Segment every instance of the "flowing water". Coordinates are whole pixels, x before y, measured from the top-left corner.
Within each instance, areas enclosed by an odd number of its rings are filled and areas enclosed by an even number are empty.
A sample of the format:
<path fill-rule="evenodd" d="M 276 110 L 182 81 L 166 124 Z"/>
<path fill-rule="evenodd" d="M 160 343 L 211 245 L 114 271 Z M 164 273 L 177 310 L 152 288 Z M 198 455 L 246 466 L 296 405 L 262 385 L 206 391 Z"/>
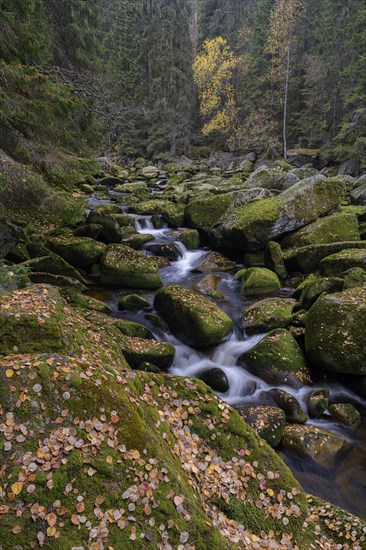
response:
<path fill-rule="evenodd" d="M 184 344 L 165 329 L 161 329 L 145 318 L 144 312 L 118 312 L 118 301 L 121 296 L 133 292 L 137 292 L 149 301 L 152 307 L 154 296 L 154 292 L 118 289 L 92 288 L 91 295 L 104 301 L 112 307 L 114 316 L 135 321 L 145 325 L 152 331 L 157 340 L 167 341 L 174 345 L 176 352 L 175 361 L 169 372 L 175 375 L 194 377 L 198 377 L 205 371 L 216 367 L 224 371 L 229 382 L 229 391 L 217 394 L 232 406 L 273 404 L 267 392 L 273 387 L 236 364 L 240 355 L 257 344 L 264 335 L 247 336 L 241 327 L 241 314 L 250 302 L 240 295 L 240 285 L 232 272 L 215 273 L 219 278 L 217 290 L 223 297 L 223 301 L 217 304 L 234 320 L 235 329 L 231 337 L 220 345 L 204 351 L 197 351 Z M 361 411 L 363 417 L 362 427 L 356 430 L 350 429 L 326 416 L 321 419 L 310 419 L 307 423 L 340 435 L 350 443 L 350 450 L 327 469 L 310 460 L 288 451 L 279 450 L 280 454 L 290 467 L 305 490 L 332 502 L 366 519 L 366 401 L 341 384 L 329 373 L 317 373 L 318 378 L 315 384 L 297 389 L 287 386 L 281 386 L 286 391 L 292 394 L 306 411 L 307 396 L 312 389 L 325 386 L 330 389 L 332 401 L 351 402 Z M 175 283 L 198 291 L 206 274 L 200 273 L 197 268 L 210 251 L 203 249 L 188 251 L 183 244 L 171 237 L 172 230 L 167 227 L 155 230 L 151 216 L 134 215 L 136 227 L 139 233 L 152 234 L 154 244 L 168 243 L 173 244 L 178 256 L 177 260 L 159 270 L 165 285 Z M 111 201 L 92 198 L 90 202 L 90 206 Z M 277 295 L 288 296 L 292 291 L 285 287 Z M 141 251 L 149 254 L 148 247 Z"/>

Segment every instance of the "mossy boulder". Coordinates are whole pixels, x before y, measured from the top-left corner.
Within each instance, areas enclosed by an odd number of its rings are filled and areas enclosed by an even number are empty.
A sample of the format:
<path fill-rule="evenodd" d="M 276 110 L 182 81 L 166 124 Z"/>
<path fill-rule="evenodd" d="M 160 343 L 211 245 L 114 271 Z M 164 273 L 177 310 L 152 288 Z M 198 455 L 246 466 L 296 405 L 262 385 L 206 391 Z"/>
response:
<path fill-rule="evenodd" d="M 242 319 L 245 331 L 249 333 L 258 332 L 267 332 L 279 328 L 286 328 L 290 323 L 293 313 L 294 308 L 296 304 L 296 300 L 288 298 L 267 298 L 255 303 L 244 310 Z"/>
<path fill-rule="evenodd" d="M 340 453 L 346 449 L 346 441 L 341 437 L 322 429 L 313 426 L 287 425 L 282 442 L 284 448 L 290 449 L 301 455 L 313 460 L 322 466 L 327 467 L 331 464 Z"/>
<path fill-rule="evenodd" d="M 301 295 L 299 301 L 299 308 L 308 310 L 323 292 L 329 294 L 342 291 L 344 286 L 344 282 L 342 278 L 336 277 L 325 277 L 321 278 L 315 277 L 309 277 L 305 282 L 302 288 Z"/>
<path fill-rule="evenodd" d="M 319 389 L 312 390 L 307 397 L 307 405 L 309 416 L 317 418 L 321 417 L 328 408 L 329 404 L 329 399 L 330 393 L 328 388 L 317 388 Z"/>
<path fill-rule="evenodd" d="M 291 272 L 311 273 L 319 269 L 320 263 L 326 257 L 344 250 L 349 249 L 366 250 L 366 241 L 354 241 L 350 242 L 343 242 L 320 245 L 311 245 L 299 248 L 291 249 L 284 251 L 285 264 L 288 271 Z"/>
<path fill-rule="evenodd" d="M 366 374 L 366 341 L 365 337 L 366 317 L 366 298 L 365 287 L 358 287 L 338 293 L 322 295 L 309 310 L 306 321 L 305 343 L 307 356 L 313 363 L 333 372 L 361 375 Z"/>
<path fill-rule="evenodd" d="M 185 224 L 200 231 L 204 234 L 207 234 L 215 222 L 225 214 L 231 203 L 232 197 L 226 193 L 225 194 L 215 195 L 198 200 L 191 201 L 185 208 Z"/>
<path fill-rule="evenodd" d="M 148 215 L 161 214 L 167 223 L 175 227 L 179 227 L 184 225 L 184 206 L 167 200 L 159 199 L 153 199 L 136 204 L 131 205 L 129 209 L 132 213 L 143 215 Z"/>
<path fill-rule="evenodd" d="M 128 214 L 118 213 L 120 214 L 114 214 L 114 217 L 118 223 L 120 227 L 124 227 L 129 226 L 135 227 L 135 225 L 136 221 L 134 217 Z"/>
<path fill-rule="evenodd" d="M 119 343 L 122 351 L 128 362 L 133 368 L 137 368 L 144 362 L 148 362 L 153 364 L 162 369 L 168 369 L 173 363 L 175 355 L 175 349 L 172 345 L 165 342 L 158 342 L 152 339 L 144 339 L 136 337 L 122 336 Z"/>
<path fill-rule="evenodd" d="M 99 238 L 103 229 L 103 226 L 99 224 L 88 224 L 82 226 L 75 229 L 73 233 L 75 237 L 85 237 L 90 238 L 96 240 Z"/>
<path fill-rule="evenodd" d="M 343 272 L 353 268 L 359 268 L 366 269 L 366 249 L 347 249 L 324 258 L 320 263 L 319 268 L 321 275 L 331 277 L 341 276 Z"/>
<path fill-rule="evenodd" d="M 286 423 L 286 419 L 284 411 L 277 407 L 265 406 L 251 406 L 243 409 L 239 409 L 240 414 L 244 419 L 256 432 L 264 440 L 272 447 L 277 447 L 280 443 L 283 437 Z"/>
<path fill-rule="evenodd" d="M 30 281 L 36 284 L 44 284 L 62 288 L 71 288 L 79 291 L 80 292 L 85 292 L 87 289 L 87 287 L 77 279 L 67 276 L 63 275 L 59 275 L 45 272 L 28 272 L 27 277 Z"/>
<path fill-rule="evenodd" d="M 65 303 L 56 289 L 51 286 L 37 285 L 10 293 L 0 293 L 0 354 L 35 353 L 54 351 L 66 351 L 72 346 L 72 329 L 65 324 L 65 315 L 63 309 Z"/>
<path fill-rule="evenodd" d="M 358 428 L 361 424 L 361 415 L 359 411 L 350 403 L 335 403 L 330 405 L 328 410 L 332 417 L 349 427 L 354 428 Z"/>
<path fill-rule="evenodd" d="M 150 306 L 149 302 L 143 297 L 136 294 L 130 294 L 120 298 L 118 304 L 118 308 L 121 310 L 138 311 Z"/>
<path fill-rule="evenodd" d="M 342 273 L 342 277 L 344 281 L 344 290 L 348 289 L 362 286 L 366 285 L 366 270 L 362 268 L 358 267 L 353 268 L 349 269 Z"/>
<path fill-rule="evenodd" d="M 284 411 L 287 421 L 302 424 L 308 420 L 307 415 L 296 398 L 289 393 L 281 389 L 274 388 L 269 391 L 269 395 L 277 406 Z"/>
<path fill-rule="evenodd" d="M 164 318 L 173 334 L 189 345 L 196 348 L 204 348 L 218 343 L 224 339 L 233 329 L 233 321 L 225 313 L 209 300 L 196 291 L 189 290 L 181 286 L 172 284 L 165 287 L 157 292 L 154 302 L 154 306 L 160 315 Z"/>
<path fill-rule="evenodd" d="M 281 246 L 285 248 L 300 247 L 316 244 L 326 244 L 335 242 L 350 241 L 359 241 L 360 239 L 357 216 L 354 214 L 341 212 L 319 219 L 314 222 L 286 237 L 281 242 Z"/>
<path fill-rule="evenodd" d="M 70 277 L 79 281 L 84 284 L 85 282 L 81 274 L 60 256 L 45 249 L 45 256 L 34 258 L 23 263 L 22 265 L 31 272 L 41 272 Z"/>
<path fill-rule="evenodd" d="M 269 241 L 265 249 L 264 254 L 264 261 L 265 267 L 277 274 L 280 279 L 285 279 L 287 276 L 287 271 L 285 265 L 281 247 L 280 244 L 274 241 Z"/>
<path fill-rule="evenodd" d="M 222 254 L 218 252 L 209 252 L 201 262 L 197 265 L 196 269 L 202 273 L 223 272 L 229 271 L 233 269 L 236 264 L 232 261 Z"/>
<path fill-rule="evenodd" d="M 299 181 L 299 177 L 297 175 L 289 173 L 281 168 L 283 167 L 281 166 L 274 167 L 262 166 L 250 174 L 249 181 L 253 186 L 268 189 L 283 191 L 292 186 Z"/>
<path fill-rule="evenodd" d="M 285 384 L 297 388 L 303 385 L 309 385 L 311 381 L 306 359 L 300 347 L 292 335 L 285 329 L 275 329 L 268 334 L 254 347 L 240 356 L 238 362 L 243 365 L 251 372 L 268 383 L 274 385 L 280 385 Z"/>
<path fill-rule="evenodd" d="M 227 212 L 215 225 L 211 231 L 210 235 L 215 246 L 233 248 L 247 252 L 252 252 L 263 249 L 269 240 L 277 239 L 294 230 L 299 229 L 327 214 L 339 205 L 345 193 L 345 186 L 340 182 L 313 177 L 299 182 L 276 197 L 257 201 L 245 206 Z"/>
<path fill-rule="evenodd" d="M 256 296 L 277 291 L 281 288 L 281 284 L 276 273 L 266 268 L 253 267 L 246 270 L 243 275 L 242 282 L 241 293 L 246 296 Z"/>
<path fill-rule="evenodd" d="M 357 186 L 351 193 L 351 199 L 353 204 L 358 205 L 366 205 L 366 183 Z"/>
<path fill-rule="evenodd" d="M 91 212 L 96 212 L 102 214 L 110 214 L 112 215 L 121 213 L 121 208 L 117 204 L 109 203 L 104 203 L 93 207 Z"/>
<path fill-rule="evenodd" d="M 122 235 L 120 226 L 115 217 L 111 214 L 92 210 L 89 214 L 87 219 L 87 223 L 101 225 L 103 228 L 99 238 L 108 244 L 113 243 L 118 243 L 121 241 Z"/>
<path fill-rule="evenodd" d="M 153 289 L 159 287 L 162 283 L 159 273 L 158 267 L 155 260 L 127 246 L 115 244 L 111 244 L 107 249 L 101 260 L 101 274 L 100 279 L 103 284 L 117 286 L 123 286 L 135 288 L 140 288 Z"/>
<path fill-rule="evenodd" d="M 168 236 L 183 243 L 186 248 L 190 250 L 198 249 L 201 245 L 200 237 L 198 231 L 195 229 L 186 229 L 179 231 L 172 231 Z"/>
<path fill-rule="evenodd" d="M 53 237 L 47 240 L 47 246 L 54 252 L 63 258 L 74 267 L 88 269 L 95 263 L 99 262 L 106 249 L 106 245 L 86 237 Z"/>
<path fill-rule="evenodd" d="M 136 250 L 141 248 L 147 243 L 154 240 L 154 236 L 151 234 L 144 234 L 137 233 L 129 235 L 127 238 L 122 239 L 122 243 L 120 244 L 123 244 L 132 248 Z"/>

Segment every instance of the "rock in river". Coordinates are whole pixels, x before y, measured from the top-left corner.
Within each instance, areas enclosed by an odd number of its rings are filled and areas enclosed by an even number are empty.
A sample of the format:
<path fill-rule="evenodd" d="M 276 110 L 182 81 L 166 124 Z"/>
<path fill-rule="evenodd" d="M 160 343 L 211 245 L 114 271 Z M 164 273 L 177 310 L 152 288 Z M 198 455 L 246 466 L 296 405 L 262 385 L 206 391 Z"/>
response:
<path fill-rule="evenodd" d="M 118 286 L 123 286 L 135 288 L 142 288 L 151 289 L 159 287 L 162 283 L 156 261 L 129 247 L 124 245 L 112 244 L 107 249 L 101 261 L 101 274 L 100 279 L 102 284 Z"/>
<path fill-rule="evenodd" d="M 195 348 L 204 348 L 218 343 L 226 337 L 233 329 L 233 321 L 219 308 L 209 300 L 197 292 L 190 290 L 178 285 L 173 284 L 163 288 L 155 296 L 154 306 L 162 317 L 166 320 L 172 333 L 189 345 Z"/>

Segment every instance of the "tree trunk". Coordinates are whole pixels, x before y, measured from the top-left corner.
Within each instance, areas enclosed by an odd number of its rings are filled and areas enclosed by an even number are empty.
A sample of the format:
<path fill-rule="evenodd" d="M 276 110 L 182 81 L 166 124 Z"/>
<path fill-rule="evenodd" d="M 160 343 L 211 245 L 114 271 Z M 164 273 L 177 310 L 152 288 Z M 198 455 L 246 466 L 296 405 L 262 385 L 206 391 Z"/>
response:
<path fill-rule="evenodd" d="M 286 161 L 288 157 L 287 148 L 287 124 L 288 102 L 289 79 L 290 73 L 290 46 L 288 46 L 287 57 L 287 64 L 286 75 L 285 88 L 284 103 L 283 126 L 283 138 L 284 154 L 284 158 Z"/>

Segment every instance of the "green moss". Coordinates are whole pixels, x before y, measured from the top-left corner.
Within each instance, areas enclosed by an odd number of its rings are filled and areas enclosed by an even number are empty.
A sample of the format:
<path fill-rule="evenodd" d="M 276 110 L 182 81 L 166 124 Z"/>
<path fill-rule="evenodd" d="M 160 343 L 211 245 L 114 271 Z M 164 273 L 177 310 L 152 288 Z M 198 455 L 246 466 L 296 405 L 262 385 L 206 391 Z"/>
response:
<path fill-rule="evenodd" d="M 134 288 L 157 288 L 163 283 L 159 275 L 158 267 L 154 259 L 148 257 L 124 245 L 110 245 L 107 249 L 102 259 L 101 266 L 101 283 L 109 285 L 127 286 Z"/>
<path fill-rule="evenodd" d="M 246 270 L 242 278 L 242 284 L 241 291 L 243 295 L 250 296 L 255 296 L 267 293 L 275 292 L 281 288 L 280 282 L 276 273 L 265 268 L 254 267 Z"/>
<path fill-rule="evenodd" d="M 226 194 L 221 194 L 198 200 L 191 201 L 186 207 L 185 212 L 185 221 L 188 226 L 206 233 L 210 230 L 213 225 L 227 210 L 231 201 L 230 195 Z"/>
<path fill-rule="evenodd" d="M 243 315 L 243 325 L 247 333 L 258 332 L 267 332 L 276 328 L 286 328 L 290 323 L 295 305 L 296 305 L 296 301 L 292 299 L 276 298 L 268 298 L 255 303 L 244 310 Z"/>

